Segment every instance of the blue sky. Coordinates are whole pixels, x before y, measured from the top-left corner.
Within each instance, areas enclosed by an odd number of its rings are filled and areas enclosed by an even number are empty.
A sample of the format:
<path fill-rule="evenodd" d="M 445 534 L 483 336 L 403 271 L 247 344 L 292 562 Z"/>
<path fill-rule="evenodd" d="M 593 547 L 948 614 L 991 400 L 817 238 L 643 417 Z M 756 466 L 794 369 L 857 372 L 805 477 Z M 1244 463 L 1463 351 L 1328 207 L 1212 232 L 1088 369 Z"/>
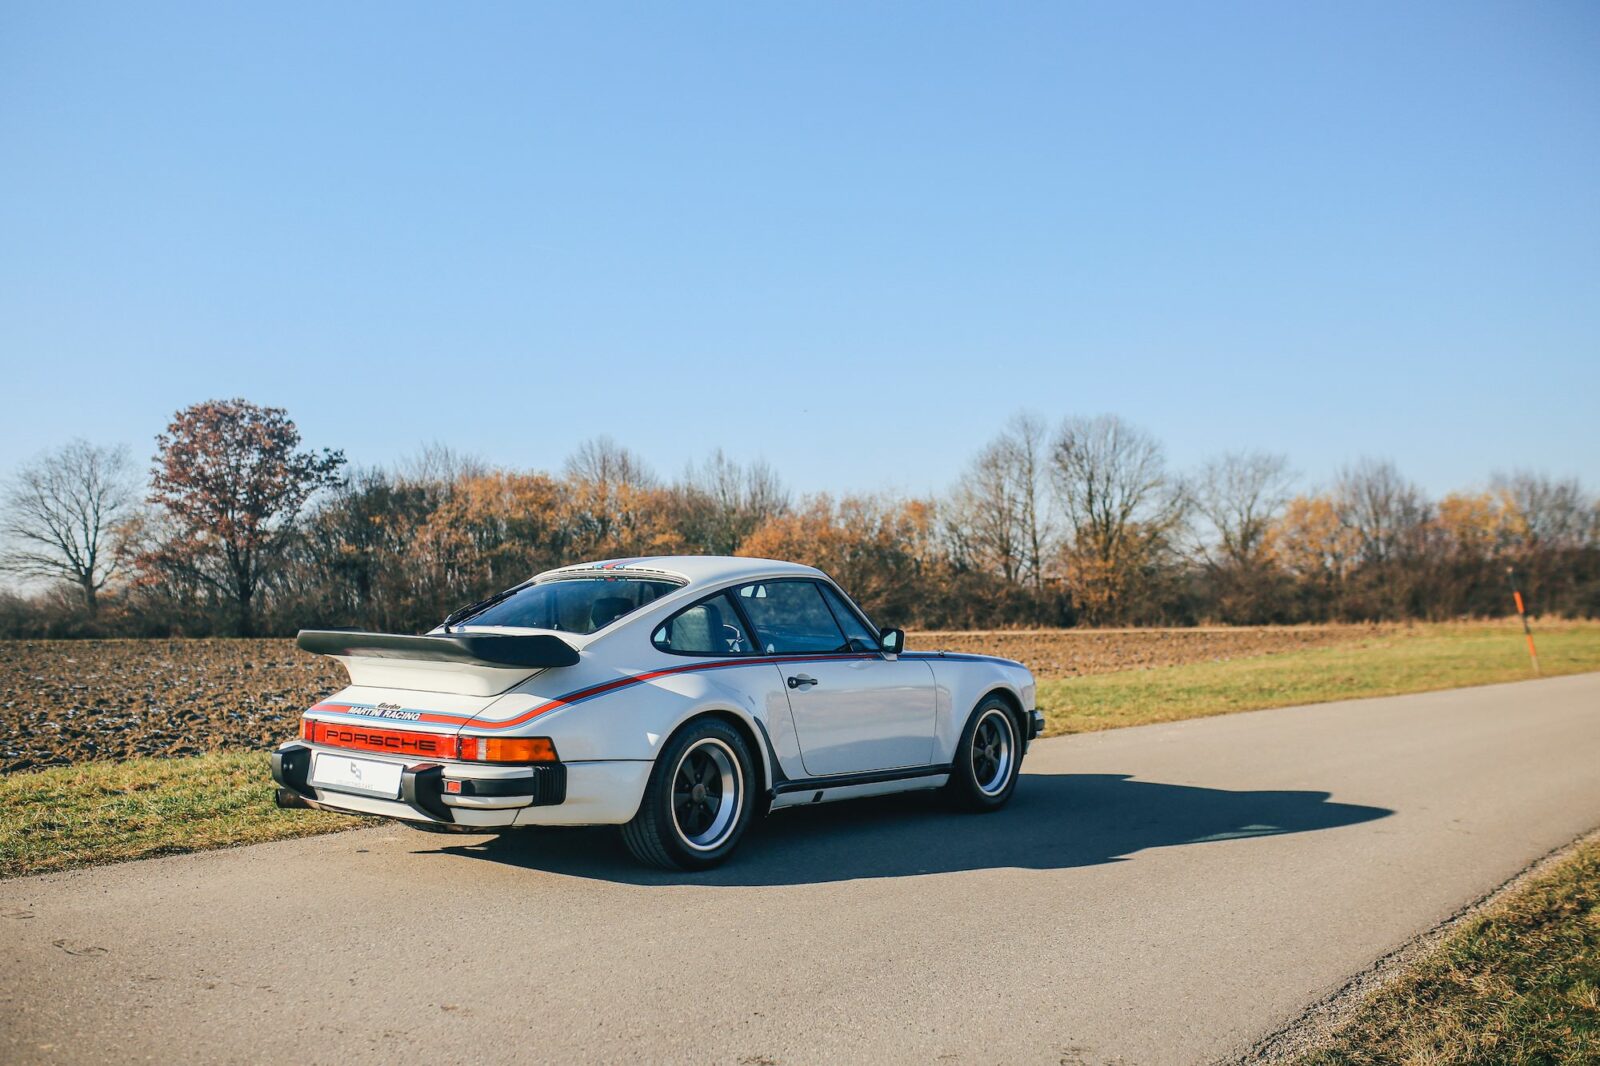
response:
<path fill-rule="evenodd" d="M 389 463 L 434 440 L 509 466 L 555 467 L 579 439 L 608 432 L 670 475 L 716 446 L 771 462 L 797 490 L 941 489 L 1009 413 L 1121 413 L 1161 436 L 1178 466 L 1242 446 L 1284 451 L 1311 483 L 1360 455 L 1388 456 L 1433 492 L 1482 482 L 1492 469 L 1531 465 L 1600 484 L 1600 7 L 1592 4 L 928 5 L 80 5 L 9 3 L 0 23 L 0 470 L 73 435 L 130 444 L 141 461 L 175 408 L 232 394 L 289 408 L 311 444 L 342 447 L 357 463 Z"/>

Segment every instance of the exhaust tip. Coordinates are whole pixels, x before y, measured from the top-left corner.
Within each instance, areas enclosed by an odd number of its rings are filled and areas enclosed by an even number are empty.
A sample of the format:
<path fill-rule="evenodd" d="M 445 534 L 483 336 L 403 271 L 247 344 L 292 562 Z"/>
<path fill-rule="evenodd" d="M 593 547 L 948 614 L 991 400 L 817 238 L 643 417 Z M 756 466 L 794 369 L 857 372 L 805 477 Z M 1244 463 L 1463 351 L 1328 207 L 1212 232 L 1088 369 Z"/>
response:
<path fill-rule="evenodd" d="M 276 807 L 290 809 L 312 809 L 310 804 L 299 794 L 289 789 L 280 787 L 276 789 L 275 797 Z"/>

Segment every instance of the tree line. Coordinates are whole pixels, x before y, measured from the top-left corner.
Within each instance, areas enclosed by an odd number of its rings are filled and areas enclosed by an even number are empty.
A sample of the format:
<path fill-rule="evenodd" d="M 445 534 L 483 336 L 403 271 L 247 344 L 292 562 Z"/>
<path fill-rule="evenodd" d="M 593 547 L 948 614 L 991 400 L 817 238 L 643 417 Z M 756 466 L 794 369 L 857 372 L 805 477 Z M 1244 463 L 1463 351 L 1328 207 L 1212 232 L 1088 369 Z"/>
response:
<path fill-rule="evenodd" d="M 1387 460 L 1361 459 L 1318 490 L 1300 489 L 1286 457 L 1262 451 L 1221 454 L 1192 471 L 1175 470 L 1158 438 L 1116 416 L 1068 416 L 1056 425 L 1019 413 L 981 448 L 943 496 L 793 494 L 767 464 L 717 452 L 671 479 L 661 477 L 636 453 L 603 436 L 578 445 L 559 472 L 507 470 L 435 445 L 396 467 L 353 468 L 339 450 L 306 448 L 288 412 L 235 399 L 188 406 L 157 437 L 149 473 L 141 474 L 128 449 L 74 440 L 20 467 L 0 491 L 0 568 L 25 582 L 0 596 L 0 636 L 287 634 L 303 626 L 351 626 L 401 632 L 429 629 L 450 610 L 554 566 L 590 559 L 651 554 L 736 554 L 797 560 L 828 570 L 881 622 L 928 628 L 1099 625 L 1249 624 L 1447 618 L 1506 614 L 1513 566 L 1534 612 L 1600 615 L 1600 502 L 1577 482 L 1527 470 L 1496 474 L 1483 486 L 1432 499 Z"/>

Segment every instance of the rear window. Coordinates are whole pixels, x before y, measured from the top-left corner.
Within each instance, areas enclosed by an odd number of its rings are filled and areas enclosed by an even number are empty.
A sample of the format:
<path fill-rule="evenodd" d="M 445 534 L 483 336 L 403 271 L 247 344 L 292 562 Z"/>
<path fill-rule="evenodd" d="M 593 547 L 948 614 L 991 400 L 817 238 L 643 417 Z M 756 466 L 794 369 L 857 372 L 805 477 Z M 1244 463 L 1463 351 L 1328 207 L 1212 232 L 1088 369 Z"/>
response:
<path fill-rule="evenodd" d="M 545 581 L 523 588 L 505 599 L 457 623 L 466 626 L 495 626 L 532 628 L 589 634 L 677 589 L 678 585 L 671 581 L 612 577 L 575 577 Z"/>

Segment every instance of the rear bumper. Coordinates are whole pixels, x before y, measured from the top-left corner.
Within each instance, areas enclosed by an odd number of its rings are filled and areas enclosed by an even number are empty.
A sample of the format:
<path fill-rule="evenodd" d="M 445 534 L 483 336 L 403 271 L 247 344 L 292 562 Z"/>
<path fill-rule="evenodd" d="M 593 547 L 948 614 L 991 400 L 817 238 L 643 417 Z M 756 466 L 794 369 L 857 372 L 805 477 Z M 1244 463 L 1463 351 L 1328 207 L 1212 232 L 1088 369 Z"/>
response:
<path fill-rule="evenodd" d="M 1028 712 L 1028 733 L 1027 740 L 1030 742 L 1041 735 L 1045 727 L 1045 719 L 1041 711 L 1035 709 Z"/>
<path fill-rule="evenodd" d="M 406 765 L 401 772 L 400 797 L 393 799 L 314 786 L 309 783 L 313 754 L 320 749 L 307 744 L 291 742 L 271 753 L 271 766 L 279 807 L 304 807 L 458 827 L 467 832 L 474 828 L 525 825 L 621 824 L 636 814 L 652 764 L 644 761 L 612 761 L 487 768 L 455 763 L 424 762 Z"/>
<path fill-rule="evenodd" d="M 566 800 L 567 774 L 565 764 L 542 764 L 524 768 L 514 777 L 469 777 L 450 775 L 448 787 L 445 764 L 425 762 L 405 766 L 401 774 L 400 795 L 397 801 L 315 787 L 308 783 L 314 750 L 310 745 L 290 743 L 271 753 L 271 773 L 278 786 L 278 806 L 315 806 L 331 809 L 361 809 L 349 806 L 349 801 L 367 801 L 408 808 L 411 817 L 448 824 L 510 824 L 517 809 L 533 806 L 559 805 Z M 487 823 L 474 819 L 458 818 L 458 811 L 478 813 L 505 813 L 511 816 Z"/>

